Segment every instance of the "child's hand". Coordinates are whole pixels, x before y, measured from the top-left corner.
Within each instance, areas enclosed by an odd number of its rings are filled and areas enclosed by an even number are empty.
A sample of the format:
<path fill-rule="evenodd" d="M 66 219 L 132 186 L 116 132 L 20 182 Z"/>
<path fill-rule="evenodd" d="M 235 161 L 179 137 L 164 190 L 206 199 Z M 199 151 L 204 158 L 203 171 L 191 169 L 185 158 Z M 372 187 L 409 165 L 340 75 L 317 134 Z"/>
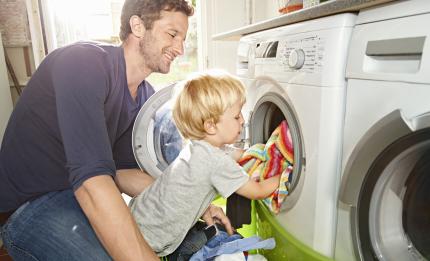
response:
<path fill-rule="evenodd" d="M 202 217 L 202 218 L 206 223 L 208 226 L 212 225 L 217 221 L 223 225 L 229 235 L 233 235 L 234 231 L 229 219 L 225 214 L 222 208 L 215 206 L 211 204 L 205 212 Z"/>
<path fill-rule="evenodd" d="M 232 157 L 235 161 L 239 161 L 242 157 L 242 156 L 245 151 L 244 149 L 239 148 L 235 148 L 235 149 L 232 153 Z"/>

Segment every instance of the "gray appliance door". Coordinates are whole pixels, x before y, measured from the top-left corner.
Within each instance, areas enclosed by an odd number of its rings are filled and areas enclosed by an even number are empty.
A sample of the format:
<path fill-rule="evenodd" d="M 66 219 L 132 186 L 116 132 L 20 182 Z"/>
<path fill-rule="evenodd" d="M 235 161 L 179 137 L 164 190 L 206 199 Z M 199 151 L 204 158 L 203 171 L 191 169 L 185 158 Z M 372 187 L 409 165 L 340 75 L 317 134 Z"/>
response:
<path fill-rule="evenodd" d="M 137 116 L 133 128 L 132 139 L 133 153 L 140 168 L 152 176 L 156 178 L 160 175 L 177 156 L 182 148 L 183 141 L 173 121 L 171 112 L 172 102 L 172 96 L 174 85 L 173 84 L 158 91 L 149 98 L 142 107 Z"/>
<path fill-rule="evenodd" d="M 350 226 L 355 253 L 357 260 L 430 260 L 430 214 L 429 210 L 430 198 L 428 193 L 430 186 L 430 135 L 430 112 L 411 119 L 405 119 L 398 109 L 383 118 L 371 128 L 355 147 L 347 162 L 345 169 L 339 196 L 340 203 L 350 207 Z"/>

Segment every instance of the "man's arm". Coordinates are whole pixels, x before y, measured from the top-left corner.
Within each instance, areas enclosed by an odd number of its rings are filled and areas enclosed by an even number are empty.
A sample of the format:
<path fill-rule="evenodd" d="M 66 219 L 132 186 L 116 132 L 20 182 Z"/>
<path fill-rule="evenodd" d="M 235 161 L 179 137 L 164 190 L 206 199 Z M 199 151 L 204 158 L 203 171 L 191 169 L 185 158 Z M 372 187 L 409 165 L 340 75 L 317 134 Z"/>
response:
<path fill-rule="evenodd" d="M 116 185 L 111 176 L 107 175 L 100 175 L 88 179 L 75 191 L 75 195 L 80 205 L 99 239 L 107 251 L 114 260 L 154 260 L 159 261 L 159 259 L 144 239 L 128 208 L 124 202 Z"/>
<path fill-rule="evenodd" d="M 134 197 L 141 193 L 142 191 L 154 181 L 154 178 L 146 173 L 138 169 L 125 169 L 121 170 L 117 170 L 115 178 L 115 182 L 122 193 L 124 193 L 132 197 Z"/>
<path fill-rule="evenodd" d="M 281 175 L 277 175 L 268 179 L 257 182 L 251 179 L 237 190 L 236 193 L 240 195 L 249 199 L 263 199 L 269 196 L 278 188 L 280 180 Z"/>

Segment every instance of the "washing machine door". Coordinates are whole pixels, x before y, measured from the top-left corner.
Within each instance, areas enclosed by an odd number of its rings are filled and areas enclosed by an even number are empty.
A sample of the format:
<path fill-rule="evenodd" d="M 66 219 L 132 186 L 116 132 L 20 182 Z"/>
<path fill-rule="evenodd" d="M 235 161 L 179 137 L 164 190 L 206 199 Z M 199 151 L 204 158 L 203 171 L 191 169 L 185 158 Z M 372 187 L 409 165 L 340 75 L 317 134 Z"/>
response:
<path fill-rule="evenodd" d="M 305 153 L 302 133 L 298 117 L 292 102 L 284 88 L 277 82 L 269 77 L 259 77 L 253 81 L 249 87 L 252 92 L 248 95 L 247 106 L 250 111 L 247 126 L 249 135 L 248 139 L 251 146 L 257 143 L 266 143 L 271 136 L 273 131 L 277 128 L 282 121 L 286 120 L 291 137 L 291 142 L 293 146 L 293 170 L 291 174 L 287 185 L 288 195 L 283 202 L 281 206 L 281 210 L 286 210 L 292 208 L 295 204 L 300 196 L 304 181 L 305 159 Z"/>
<path fill-rule="evenodd" d="M 360 260 L 430 260 L 430 195 L 430 112 L 418 116 L 412 119 L 408 119 L 403 116 L 400 110 L 395 110 L 383 118 L 367 131 L 355 147 L 348 160 L 345 168 L 343 182 L 339 195 L 340 203 L 350 207 L 350 220 L 355 256 Z"/>
<path fill-rule="evenodd" d="M 183 141 L 173 121 L 171 112 L 172 102 L 171 98 L 173 93 L 174 83 L 158 91 L 147 100 L 140 110 L 133 126 L 132 139 L 133 152 L 136 160 L 140 168 L 155 178 L 159 177 L 167 167 L 178 155 L 182 147 Z"/>

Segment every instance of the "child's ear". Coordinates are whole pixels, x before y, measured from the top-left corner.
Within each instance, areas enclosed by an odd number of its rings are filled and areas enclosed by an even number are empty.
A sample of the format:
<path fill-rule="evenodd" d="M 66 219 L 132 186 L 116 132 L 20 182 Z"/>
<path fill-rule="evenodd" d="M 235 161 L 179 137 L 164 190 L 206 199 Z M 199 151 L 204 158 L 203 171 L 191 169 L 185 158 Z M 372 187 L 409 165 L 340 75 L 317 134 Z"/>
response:
<path fill-rule="evenodd" d="M 216 134 L 216 124 L 215 124 L 213 119 L 209 119 L 204 122 L 204 128 L 206 132 L 210 135 L 212 135 Z"/>

